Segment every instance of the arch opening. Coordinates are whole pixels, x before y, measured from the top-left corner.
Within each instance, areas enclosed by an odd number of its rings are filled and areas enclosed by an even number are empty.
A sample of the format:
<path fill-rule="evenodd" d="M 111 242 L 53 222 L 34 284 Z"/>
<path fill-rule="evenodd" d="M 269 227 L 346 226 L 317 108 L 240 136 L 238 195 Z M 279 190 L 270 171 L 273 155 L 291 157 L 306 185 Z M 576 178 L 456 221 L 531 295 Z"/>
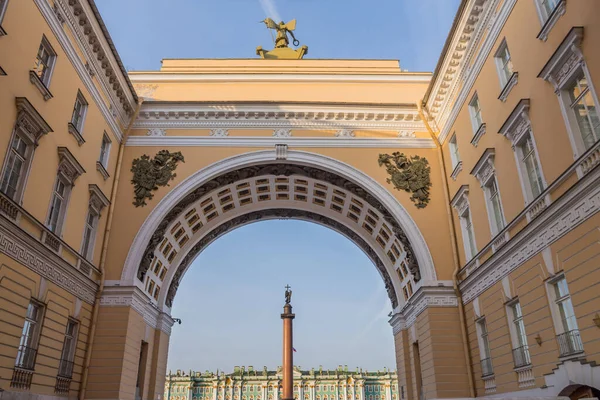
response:
<path fill-rule="evenodd" d="M 132 253 L 136 247 L 141 249 L 140 243 L 145 225 L 147 239 L 135 271 L 135 282 L 162 311 L 169 312 L 180 281 L 194 258 L 213 241 L 238 226 L 265 219 L 299 219 L 314 222 L 334 229 L 354 242 L 373 262 L 384 281 L 393 308 L 397 309 L 416 291 L 424 277 L 431 281 L 435 279 L 430 255 L 422 237 L 407 212 L 389 192 L 348 165 L 309 153 L 297 152 L 302 160 L 275 161 L 271 159 L 261 163 L 238 162 L 238 168 L 213 173 L 208 179 L 202 179 L 203 171 L 181 183 L 173 192 L 186 186 L 187 190 L 180 190 L 175 199 L 169 199 L 170 206 L 166 210 L 164 198 L 151 214 L 138 234 L 128 256 L 124 276 L 132 273 Z M 349 178 L 345 171 L 350 171 L 359 180 Z M 413 245 L 415 238 L 420 242 L 416 252 Z M 404 231 L 408 221 L 410 236 Z M 332 163 L 340 167 L 333 173 Z M 150 227 L 149 220 L 154 220 L 154 227 Z M 320 167 L 315 166 L 317 159 L 321 162 Z M 398 215 L 404 218 L 400 223 Z M 422 261 L 429 265 L 422 267 Z"/>

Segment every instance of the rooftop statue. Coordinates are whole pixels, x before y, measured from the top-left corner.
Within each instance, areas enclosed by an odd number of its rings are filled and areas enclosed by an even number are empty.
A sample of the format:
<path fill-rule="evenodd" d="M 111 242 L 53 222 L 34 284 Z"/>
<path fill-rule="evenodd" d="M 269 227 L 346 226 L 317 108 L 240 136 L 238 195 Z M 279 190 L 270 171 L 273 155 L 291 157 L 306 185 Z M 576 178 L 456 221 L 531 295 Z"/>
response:
<path fill-rule="evenodd" d="M 268 29 L 272 29 L 277 31 L 274 41 L 275 48 L 270 51 L 264 50 L 260 45 L 257 49 L 257 55 L 260 55 L 264 59 L 302 59 L 309 49 L 306 45 L 296 50 L 289 48 L 290 41 L 289 36 L 291 36 L 293 45 L 298 47 L 300 43 L 296 38 L 294 34 L 296 27 L 296 20 L 294 19 L 287 23 L 282 22 L 276 23 L 272 18 L 267 18 L 261 22 L 265 24 Z"/>

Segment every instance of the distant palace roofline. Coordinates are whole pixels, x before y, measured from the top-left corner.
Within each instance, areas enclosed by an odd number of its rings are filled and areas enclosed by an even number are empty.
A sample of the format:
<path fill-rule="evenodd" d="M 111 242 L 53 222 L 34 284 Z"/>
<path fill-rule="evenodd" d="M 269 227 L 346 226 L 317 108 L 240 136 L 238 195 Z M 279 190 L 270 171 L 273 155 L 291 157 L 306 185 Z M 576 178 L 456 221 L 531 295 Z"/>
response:
<path fill-rule="evenodd" d="M 253 366 L 246 367 L 235 366 L 234 371 L 230 373 L 226 373 L 217 369 L 216 373 L 208 370 L 204 372 L 189 370 L 191 371 L 178 370 L 174 373 L 170 371 L 167 376 L 171 378 L 210 378 L 231 377 L 266 378 L 282 375 L 282 367 L 278 366 L 276 370 L 270 370 L 265 367 L 262 369 L 254 369 Z M 347 366 L 340 366 L 336 369 L 323 369 L 321 366 L 319 369 L 303 370 L 298 366 L 294 366 L 294 375 L 305 377 L 314 377 L 315 379 L 326 378 L 335 378 L 340 376 L 373 377 L 384 377 L 389 376 L 393 378 L 397 378 L 396 370 L 389 369 L 384 366 L 383 370 L 373 371 L 363 370 L 357 367 L 355 370 L 349 370 Z"/>

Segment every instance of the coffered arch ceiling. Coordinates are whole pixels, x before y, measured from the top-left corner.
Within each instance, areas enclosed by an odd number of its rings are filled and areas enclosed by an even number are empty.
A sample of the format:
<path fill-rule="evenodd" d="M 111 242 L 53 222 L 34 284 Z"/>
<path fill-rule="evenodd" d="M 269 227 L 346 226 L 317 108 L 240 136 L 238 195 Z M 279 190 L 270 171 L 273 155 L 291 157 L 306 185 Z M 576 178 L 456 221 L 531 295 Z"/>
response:
<path fill-rule="evenodd" d="M 373 262 L 381 276 L 394 309 L 403 304 L 421 284 L 424 270 L 419 260 L 431 261 L 431 257 L 423 242 L 418 244 L 417 252 L 393 212 L 366 188 L 330 170 L 325 163 L 322 168 L 290 161 L 275 161 L 271 157 L 271 161 L 245 166 L 214 176 L 179 198 L 155 225 L 136 261 L 135 284 L 142 289 L 156 306 L 166 311 L 170 309 L 180 281 L 196 256 L 212 242 L 229 231 L 249 223 L 270 219 L 299 219 L 326 226 L 342 234 L 358 245 Z M 426 263 L 425 275 L 428 281 L 436 278 L 431 263 Z M 126 263 L 133 261 L 134 242 Z M 138 232 L 137 243 L 142 244 L 142 236 Z M 396 200 L 395 205 L 409 215 Z M 127 279 L 127 270 L 122 277 Z"/>

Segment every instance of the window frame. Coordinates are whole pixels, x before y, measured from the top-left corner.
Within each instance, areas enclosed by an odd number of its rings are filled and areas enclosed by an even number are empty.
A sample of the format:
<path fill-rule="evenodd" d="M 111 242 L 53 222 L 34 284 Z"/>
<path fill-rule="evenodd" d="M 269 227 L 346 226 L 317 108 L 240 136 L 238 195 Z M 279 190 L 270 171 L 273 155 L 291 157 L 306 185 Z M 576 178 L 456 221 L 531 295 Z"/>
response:
<path fill-rule="evenodd" d="M 110 157 L 110 151 L 112 146 L 112 142 L 106 132 L 103 132 L 103 137 L 102 137 L 100 153 L 98 162 L 106 169 L 108 168 L 108 164 Z M 106 148 L 104 147 L 105 145 L 106 143 Z M 104 151 L 102 150 L 105 149 Z"/>
<path fill-rule="evenodd" d="M 23 196 L 30 171 L 35 148 L 35 146 L 28 136 L 20 131 L 19 127 L 15 127 L 14 129 L 6 152 L 1 175 L 0 176 L 0 190 L 8 197 L 17 203 L 22 205 Z M 21 158 L 22 162 L 18 176 L 14 194 L 11 196 L 5 188 L 5 182 L 8 187 L 7 173 L 10 165 L 14 165 L 14 158 L 12 164 L 11 164 L 11 160 L 14 150 L 14 143 L 17 139 L 25 144 L 25 153 L 22 157 L 20 154 L 14 156 Z"/>
<path fill-rule="evenodd" d="M 506 223 L 500 191 L 496 175 L 494 172 L 483 185 L 484 195 L 486 203 L 486 207 L 490 229 L 493 238 L 495 236 L 506 227 Z M 500 221 L 497 221 L 496 216 L 496 212 L 499 212 Z M 496 200 L 499 208 L 497 211 L 495 208 L 495 204 L 494 200 Z M 492 185 L 496 189 L 494 193 L 492 191 Z"/>
<path fill-rule="evenodd" d="M 80 253 L 88 262 L 93 262 L 96 240 L 99 221 L 100 216 L 97 210 L 95 210 L 91 205 L 88 207 L 88 211 L 86 215 L 86 219 L 84 223 L 84 230 L 80 252 Z M 90 226 L 89 222 L 90 216 L 92 219 L 92 225 Z M 85 241 L 87 236 L 87 242 Z"/>
<path fill-rule="evenodd" d="M 56 177 L 52 192 L 50 203 L 48 210 L 46 221 L 46 227 L 57 236 L 61 237 L 66 217 L 66 213 L 68 206 L 69 201 L 72 187 L 72 183 L 67 179 L 60 173 Z M 51 221 L 54 207 L 53 206 L 54 200 L 57 193 L 56 190 L 59 183 L 63 183 L 65 192 L 62 196 L 63 200 L 59 209 L 56 224 L 55 230 L 52 229 Z"/>
<path fill-rule="evenodd" d="M 471 98 L 468 104 L 469 112 L 474 136 L 479 130 L 484 122 L 483 123 L 482 111 L 480 101 L 476 91 Z"/>
<path fill-rule="evenodd" d="M 61 351 L 61 357 L 59 363 L 59 369 L 58 376 L 70 379 L 72 378 L 73 370 L 73 365 L 76 351 L 79 332 L 79 323 L 76 319 L 72 318 L 68 318 L 66 327 L 65 328 L 65 336 L 63 342 L 63 347 Z M 65 374 L 61 374 L 64 370 L 63 363 L 71 363 L 70 369 L 69 373 Z M 73 323 L 73 333 L 69 336 L 69 326 Z M 73 341 L 70 344 L 70 349 L 67 349 L 67 341 L 69 338 Z M 67 352 L 67 357 L 65 357 L 65 349 Z"/>
<path fill-rule="evenodd" d="M 2 36 L 6 35 L 6 32 L 2 29 L 1 25 L 3 21 L 6 14 L 7 9 L 9 0 L 0 0 L 0 36 Z"/>
<path fill-rule="evenodd" d="M 56 63 L 57 56 L 56 52 L 45 35 L 43 35 L 35 58 L 34 68 L 32 70 L 43 85 L 47 89 L 49 89 L 53 74 Z M 38 61 L 42 48 L 49 54 L 48 61 L 47 65 L 42 73 L 42 77 L 41 78 L 38 71 L 39 65 Z M 47 75 L 45 70 L 47 69 Z"/>
<path fill-rule="evenodd" d="M 23 323 L 22 333 L 19 341 L 19 345 L 17 355 L 15 359 L 15 367 L 33 371 L 35 368 L 37 353 L 44 321 L 46 308 L 45 304 L 35 299 L 31 298 L 26 311 L 25 319 Z M 31 365 L 26 365 L 23 359 L 28 356 L 20 348 L 25 347 L 34 351 L 33 360 L 31 361 Z M 37 315 L 38 320 L 34 320 L 32 317 L 29 317 L 29 306 L 37 307 L 39 311 Z M 34 332 L 30 335 L 26 335 L 26 327 L 31 326 L 32 322 L 34 325 Z M 29 338 L 33 338 L 30 342 Z"/>
<path fill-rule="evenodd" d="M 89 103 L 88 103 L 80 90 L 78 90 L 74 104 L 73 112 L 71 118 L 70 122 L 77 130 L 81 134 L 83 134 L 83 130 L 87 114 Z M 80 112 L 76 113 L 78 103 L 80 106 Z M 80 116 L 76 119 L 75 118 L 77 114 Z"/>
<path fill-rule="evenodd" d="M 494 55 L 494 59 L 500 83 L 501 89 L 505 88 L 511 79 L 512 75 L 515 73 L 514 68 L 512 61 L 512 56 L 509 49 L 505 37 L 500 44 Z M 508 54 L 508 60 L 506 63 L 501 55 Z M 510 71 L 506 70 L 507 65 L 510 65 Z"/>
<path fill-rule="evenodd" d="M 467 261 L 468 262 L 472 260 L 476 256 L 477 252 L 474 230 L 473 222 L 471 214 L 470 207 L 467 207 L 466 209 L 460 217 L 460 220 L 463 237 L 463 244 Z"/>
<path fill-rule="evenodd" d="M 478 344 L 480 355 L 480 360 L 483 361 L 489 359 L 491 368 L 491 373 L 486 375 L 481 374 L 485 377 L 489 376 L 494 375 L 490 343 L 489 340 L 489 332 L 487 326 L 485 315 L 476 320 L 476 327 Z"/>
<path fill-rule="evenodd" d="M 516 366 L 517 362 L 515 359 L 514 351 L 520 348 L 523 348 L 523 353 L 526 363 L 515 368 L 520 368 L 531 365 L 531 358 L 524 321 L 522 310 L 519 299 L 517 298 L 506 303 L 507 316 L 512 345 L 513 354 L 513 358 Z M 517 306 L 519 311 L 517 313 Z"/>
<path fill-rule="evenodd" d="M 514 148 L 515 157 L 517 165 L 523 193 L 525 201 L 525 205 L 529 204 L 539 197 L 547 189 L 547 183 L 545 179 L 534 135 L 530 127 L 529 127 L 515 143 Z M 540 181 L 538 184 L 540 185 L 538 194 L 535 194 L 528 170 L 527 164 L 525 160 L 526 156 L 523 148 L 529 139 L 531 143 L 532 148 L 528 153 L 533 157 Z"/>
<path fill-rule="evenodd" d="M 450 151 L 452 169 L 454 170 L 462 160 L 461 161 L 460 154 L 457 139 L 456 133 L 454 133 L 451 137 L 448 142 L 449 146 L 449 153 Z"/>

